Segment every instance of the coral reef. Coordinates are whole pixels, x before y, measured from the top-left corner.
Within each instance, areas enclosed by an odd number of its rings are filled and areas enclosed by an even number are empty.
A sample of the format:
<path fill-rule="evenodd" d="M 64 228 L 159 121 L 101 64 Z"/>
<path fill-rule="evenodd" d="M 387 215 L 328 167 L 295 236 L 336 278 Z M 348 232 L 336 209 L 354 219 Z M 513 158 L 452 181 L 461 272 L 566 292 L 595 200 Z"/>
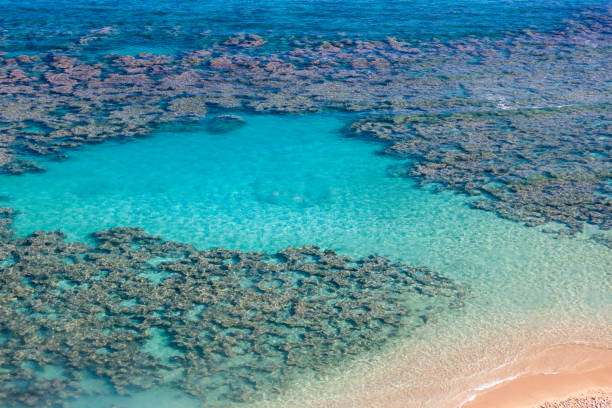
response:
<path fill-rule="evenodd" d="M 612 177 L 612 115 L 609 103 L 604 105 L 554 108 L 542 108 L 431 115 L 417 115 L 375 116 L 355 122 L 350 128 L 352 134 L 384 141 L 389 144 L 386 151 L 392 155 L 414 159 L 406 166 L 404 174 L 419 179 L 424 183 L 438 183 L 441 187 L 480 197 L 470 203 L 473 207 L 496 212 L 503 217 L 533 225 L 554 222 L 567 226 L 563 233 L 571 233 L 582 230 L 584 223 L 595 225 L 604 230 L 612 229 L 612 189 L 609 182 Z"/>
<path fill-rule="evenodd" d="M 211 109 L 225 108 L 258 112 L 316 112 L 331 109 L 343 111 L 398 115 L 393 120 L 383 116 L 379 125 L 373 117 L 357 123 L 352 129 L 392 143 L 394 153 L 412 156 L 418 161 L 408 173 L 462 192 L 486 194 L 475 206 L 533 225 L 548 221 L 561 222 L 576 232 L 585 221 L 605 229 L 610 227 L 609 167 L 611 143 L 609 126 L 612 19 L 609 8 L 589 8 L 552 33 L 538 33 L 527 30 L 493 39 L 477 38 L 407 42 L 393 37 L 379 42 L 340 37 L 336 42 L 312 38 L 286 38 L 287 49 L 268 49 L 263 37 L 243 32 L 211 45 L 209 49 L 187 50 L 171 55 L 138 54 L 134 56 L 113 54 L 93 60 L 82 60 L 83 44 L 76 44 L 65 51 L 10 57 L 0 55 L 0 171 L 11 174 L 42 170 L 34 156 L 66 157 L 67 151 L 86 143 L 98 143 L 110 138 L 132 138 L 149 134 L 159 124 L 171 121 L 200 120 Z M 222 115 L 210 121 L 212 130 L 226 131 L 240 123 Z M 114 35 L 114 29 L 106 27 L 90 33 L 84 43 Z M 411 137 L 404 125 L 419 133 Z M 426 138 L 431 137 L 442 144 L 437 146 Z"/>
<path fill-rule="evenodd" d="M 487 194 L 473 205 L 531 225 L 556 220 L 577 232 L 585 221 L 605 229 L 610 228 L 610 188 L 606 181 L 610 174 L 610 80 L 612 21 L 609 8 L 592 8 L 566 23 L 558 31 L 546 34 L 527 31 L 495 39 L 465 39 L 409 43 L 393 37 L 380 42 L 344 38 L 334 42 L 307 38 L 291 42 L 297 47 L 275 52 L 258 49 L 266 40 L 256 34 L 240 33 L 207 49 L 180 52 L 175 55 L 139 54 L 135 56 L 112 54 L 93 62 L 79 60 L 79 45 L 64 53 L 55 52 L 0 58 L 0 171 L 11 174 L 42 170 L 32 157 L 41 155 L 63 158 L 68 149 L 113 138 L 129 138 L 147 135 L 159 124 L 170 121 L 202 119 L 210 108 L 228 108 L 259 112 L 309 112 L 333 109 L 350 112 L 391 113 L 396 118 L 366 119 L 352 126 L 354 130 L 394 144 L 389 150 L 418 160 L 408 173 L 462 192 Z M 218 116 L 210 121 L 210 130 L 224 132 L 241 124 L 230 116 Z M 91 33 L 92 39 L 112 34 L 112 29 Z"/>
<path fill-rule="evenodd" d="M 108 381 L 119 395 L 162 384 L 180 389 L 213 406 L 252 400 L 261 392 L 273 392 L 300 373 L 319 371 L 350 356 L 379 347 L 397 335 L 406 335 L 443 312 L 461 306 L 466 288 L 428 269 L 397 264 L 375 255 L 357 261 L 314 247 L 287 248 L 272 256 L 261 253 L 219 249 L 201 251 L 185 244 L 165 241 L 134 228 L 116 228 L 92 234 L 97 245 L 66 241 L 62 232 L 37 232 L 26 238 L 13 238 L 10 232 L 11 209 L 2 209 L 0 222 L 0 399 L 11 406 L 57 406 L 84 392 L 81 381 L 89 374 Z M 44 375 L 55 366 L 57 375 Z"/>
<path fill-rule="evenodd" d="M 236 108 L 259 112 L 305 112 L 332 109 L 352 112 L 439 113 L 449 111 L 475 111 L 533 106 L 549 106 L 604 103 L 610 101 L 607 89 L 610 62 L 609 43 L 612 27 L 609 9 L 596 9 L 579 16 L 580 23 L 571 21 L 557 32 L 549 34 L 526 33 L 495 39 L 465 39 L 440 42 L 407 43 L 394 38 L 381 41 L 343 39 L 331 42 L 304 38 L 299 47 L 275 52 L 256 51 L 264 39 L 252 34 L 239 34 L 209 49 L 180 52 L 174 55 L 139 54 L 135 56 L 112 54 L 95 61 L 81 61 L 78 46 L 63 53 L 53 52 L 8 58 L 0 56 L 0 163 L 6 164 L 24 154 L 51 155 L 60 154 L 83 143 L 98 142 L 108 138 L 120 138 L 146 135 L 160 122 L 201 118 L 210 107 Z M 31 131 L 31 123 L 39 126 L 41 130 Z"/>

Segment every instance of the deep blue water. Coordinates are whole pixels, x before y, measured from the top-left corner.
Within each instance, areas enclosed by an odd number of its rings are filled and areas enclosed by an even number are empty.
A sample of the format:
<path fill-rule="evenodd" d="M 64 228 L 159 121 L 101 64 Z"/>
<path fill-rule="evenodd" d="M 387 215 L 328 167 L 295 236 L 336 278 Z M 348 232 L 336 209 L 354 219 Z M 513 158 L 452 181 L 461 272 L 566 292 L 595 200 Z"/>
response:
<path fill-rule="evenodd" d="M 108 1 L 55 1 L 51 0 L 28 2 L 2 0 L 0 4 L 3 11 L 0 17 L 0 51 L 15 52 L 35 52 L 65 49 L 92 30 L 110 26 L 117 29 L 116 35 L 90 46 L 89 51 L 97 53 L 121 50 L 122 48 L 137 47 L 143 51 L 149 49 L 165 52 L 205 47 L 236 32 L 252 32 L 264 35 L 276 49 L 292 39 L 321 36 L 330 40 L 342 36 L 352 38 L 377 39 L 393 36 L 411 40 L 448 39 L 467 37 L 496 37 L 508 32 L 518 32 L 528 28 L 547 32 L 585 7 L 608 5 L 606 0 L 502 0 L 498 1 L 480 0 L 416 0 L 376 1 L 367 0 L 345 1 L 279 1 L 259 0 L 247 2 L 240 0 L 194 2 L 189 0 L 171 1 L 154 0 L 118 2 Z"/>

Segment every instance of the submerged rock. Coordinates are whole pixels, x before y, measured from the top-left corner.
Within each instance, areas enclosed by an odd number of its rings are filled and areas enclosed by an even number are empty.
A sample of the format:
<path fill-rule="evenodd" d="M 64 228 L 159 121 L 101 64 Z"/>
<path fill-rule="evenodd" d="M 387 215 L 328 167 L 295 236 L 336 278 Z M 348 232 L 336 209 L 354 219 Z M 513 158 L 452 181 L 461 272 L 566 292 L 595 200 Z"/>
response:
<path fill-rule="evenodd" d="M 211 119 L 207 124 L 207 129 L 209 132 L 221 134 L 231 132 L 240 128 L 246 125 L 246 121 L 239 116 L 235 115 L 218 115 Z"/>
<path fill-rule="evenodd" d="M 43 167 L 39 166 L 35 163 L 27 160 L 21 159 L 17 159 L 11 161 L 4 165 L 0 167 L 0 174 L 5 173 L 15 175 L 20 175 L 26 173 L 35 173 L 44 172 L 45 170 Z"/>
<path fill-rule="evenodd" d="M 611 249 L 612 249 L 612 235 L 608 234 L 598 233 L 597 234 L 593 234 L 591 237 L 592 240 L 601 244 L 602 245 L 606 246 Z"/>
<path fill-rule="evenodd" d="M 262 37 L 256 34 L 246 33 L 237 34 L 232 36 L 228 40 L 223 43 L 225 45 L 234 46 L 242 48 L 246 48 L 257 47 L 265 44 L 266 42 Z"/>

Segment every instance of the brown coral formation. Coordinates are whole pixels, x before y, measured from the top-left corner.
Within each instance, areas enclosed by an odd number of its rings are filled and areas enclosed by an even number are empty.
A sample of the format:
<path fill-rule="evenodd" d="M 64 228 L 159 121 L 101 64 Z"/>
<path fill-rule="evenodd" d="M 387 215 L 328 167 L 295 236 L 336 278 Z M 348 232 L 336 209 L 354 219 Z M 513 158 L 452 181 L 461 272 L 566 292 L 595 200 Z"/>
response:
<path fill-rule="evenodd" d="M 24 153 L 57 154 L 85 142 L 147 134 L 160 122 L 200 117 L 210 107 L 237 108 L 260 112 L 299 112 L 323 110 L 413 112 L 472 111 L 534 105 L 594 104 L 609 101 L 609 93 L 605 92 L 609 76 L 610 54 L 607 47 L 612 32 L 609 9 L 581 16 L 581 23 L 573 23 L 554 34 L 526 34 L 498 39 L 473 39 L 411 44 L 392 38 L 382 41 L 368 41 L 345 39 L 331 42 L 305 39 L 300 46 L 286 51 L 258 53 L 256 49 L 264 40 L 254 34 L 241 34 L 209 49 L 190 51 L 171 56 L 163 56 L 144 53 L 136 55 L 110 55 L 94 63 L 79 60 L 78 48 L 66 54 L 50 53 L 12 58 L 0 57 L 0 121 L 9 125 L 0 132 L 2 163 L 7 162 Z M 192 104 L 172 104 L 175 98 L 196 98 L 203 104 L 194 115 Z M 25 122 L 37 122 L 48 129 L 41 133 L 24 132 Z M 137 125 L 132 125 L 134 108 L 140 114 Z"/>
<path fill-rule="evenodd" d="M 253 399 L 257 393 L 273 391 L 299 373 L 322 369 L 343 359 L 383 345 L 388 340 L 424 324 L 439 313 L 461 305 L 465 290 L 459 285 L 426 268 L 413 268 L 374 255 L 357 261 L 313 247 L 287 248 L 272 256 L 261 253 L 220 249 L 200 251 L 188 245 L 166 241 L 133 228 L 117 228 L 93 234 L 96 245 L 65 241 L 63 232 L 37 232 L 28 237 L 15 239 L 10 234 L 11 209 L 1 209 L 0 234 L 0 399 L 10 406 L 56 406 L 84 392 L 81 381 L 89 374 L 109 382 L 119 395 L 161 384 L 178 388 L 214 406 Z M 51 377 L 46 373 L 54 366 L 59 373 Z"/>
<path fill-rule="evenodd" d="M 212 107 L 263 112 L 314 112 L 331 109 L 349 112 L 392 113 L 398 117 L 362 120 L 352 127 L 356 132 L 394 143 L 389 151 L 418 160 L 407 173 L 458 191 L 486 196 L 472 205 L 530 225 L 553 221 L 567 225 L 569 233 L 580 230 L 584 222 L 610 229 L 610 102 L 612 17 L 609 8 L 588 10 L 555 33 L 542 34 L 529 31 L 496 39 L 466 39 L 410 43 L 392 37 L 380 42 L 342 38 L 334 42 L 308 39 L 293 42 L 297 48 L 274 52 L 258 49 L 266 40 L 254 34 L 238 34 L 208 49 L 188 51 L 170 56 L 142 53 L 135 56 L 113 54 L 94 62 L 80 61 L 77 47 L 72 54 L 46 53 L 34 56 L 0 57 L 0 171 L 11 174 L 42 170 L 33 160 L 35 156 L 65 157 L 66 151 L 86 143 L 98 143 L 111 138 L 130 138 L 147 135 L 160 124 L 169 121 L 200 120 Z M 108 35 L 112 29 L 91 35 Z"/>
<path fill-rule="evenodd" d="M 580 232 L 585 222 L 606 230 L 612 229 L 612 185 L 608 183 L 612 177 L 612 116 L 609 104 L 602 105 L 543 109 L 529 109 L 433 115 L 404 115 L 366 118 L 354 123 L 350 129 L 353 134 L 388 142 L 388 154 L 414 159 L 406 166 L 404 174 L 420 179 L 424 183 L 437 183 L 444 188 L 479 197 L 470 204 L 476 208 L 493 211 L 505 218 L 520 221 L 532 226 L 554 221 L 567 227 L 566 233 Z M 603 242 L 606 238 L 597 236 Z"/>

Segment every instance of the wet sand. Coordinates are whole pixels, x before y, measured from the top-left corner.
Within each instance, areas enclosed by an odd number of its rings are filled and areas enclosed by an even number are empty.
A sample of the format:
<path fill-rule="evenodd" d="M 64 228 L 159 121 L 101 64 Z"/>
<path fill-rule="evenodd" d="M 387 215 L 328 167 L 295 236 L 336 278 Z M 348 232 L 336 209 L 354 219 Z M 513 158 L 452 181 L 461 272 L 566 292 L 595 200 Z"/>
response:
<path fill-rule="evenodd" d="M 319 398 L 299 400 L 300 393 L 289 397 L 298 406 L 321 408 L 353 408 L 357 407 L 414 408 L 430 407 L 443 408 L 612 408 L 612 352 L 609 325 L 581 327 L 582 322 L 574 321 L 563 330 L 546 334 L 539 330 L 501 331 L 487 341 L 464 338 L 456 342 L 462 344 L 451 351 L 442 347 L 428 349 L 423 342 L 415 341 L 396 348 L 394 352 L 367 364 L 368 369 L 360 370 L 360 376 L 350 375 L 334 380 L 328 377 L 326 386 L 320 389 Z M 341 382 L 347 392 L 335 394 Z M 563 338 L 575 339 L 567 342 Z"/>
<path fill-rule="evenodd" d="M 547 408 L 568 407 L 608 407 L 612 406 L 610 397 L 612 393 L 612 349 L 578 344 L 565 344 L 534 351 L 526 360 L 518 361 L 507 369 L 508 373 L 514 373 L 503 379 L 497 380 L 480 387 L 472 400 L 464 404 L 461 408 L 524 408 L 543 407 Z"/>

